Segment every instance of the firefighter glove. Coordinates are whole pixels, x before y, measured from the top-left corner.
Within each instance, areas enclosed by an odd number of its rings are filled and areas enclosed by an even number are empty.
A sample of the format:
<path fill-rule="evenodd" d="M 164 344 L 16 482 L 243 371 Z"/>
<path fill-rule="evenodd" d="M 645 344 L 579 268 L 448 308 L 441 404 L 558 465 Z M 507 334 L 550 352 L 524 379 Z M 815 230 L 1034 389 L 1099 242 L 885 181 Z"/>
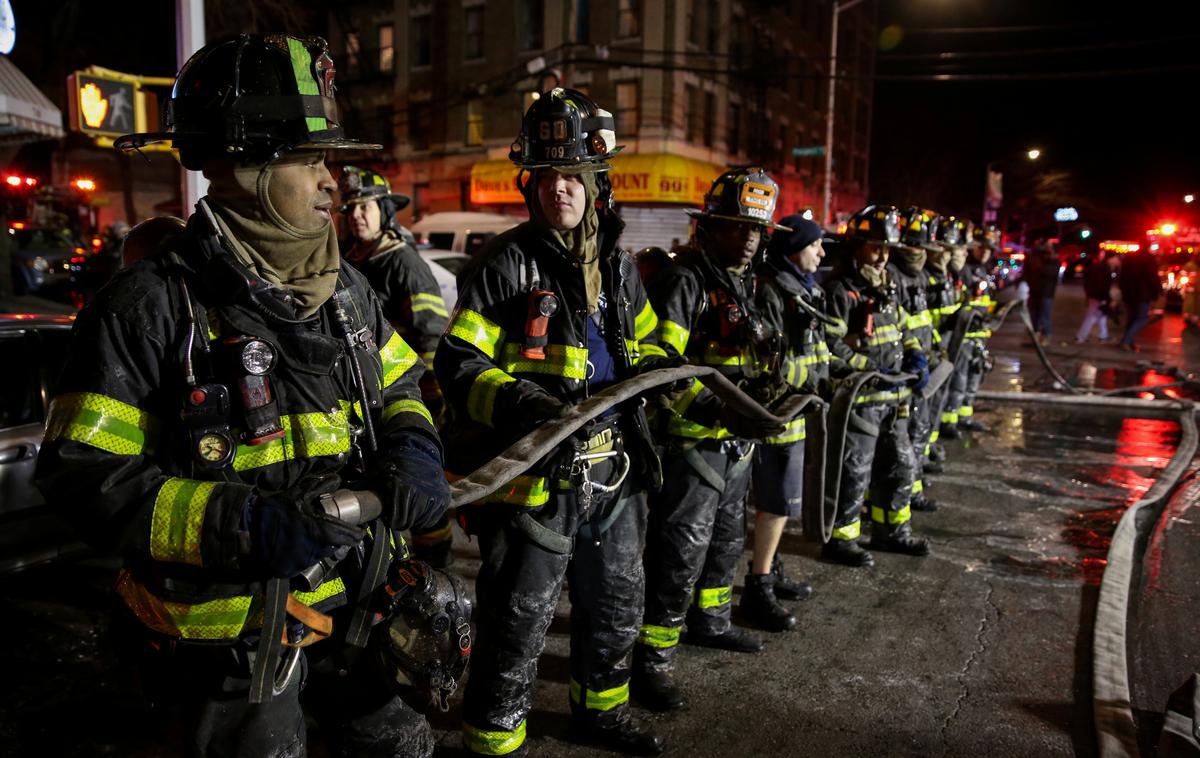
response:
<path fill-rule="evenodd" d="M 419 433 L 405 434 L 391 449 L 393 456 L 387 467 L 394 486 L 391 511 L 385 505 L 385 515 L 391 527 L 398 530 L 411 529 L 421 530 L 437 525 L 449 506 L 451 499 L 449 485 L 445 477 L 441 452 L 438 446 L 431 440 Z"/>
<path fill-rule="evenodd" d="M 332 556 L 341 548 L 355 545 L 364 538 L 366 530 L 325 514 L 311 498 L 299 502 L 265 496 L 249 498 L 243 510 L 243 527 L 250 537 L 248 564 L 272 577 L 290 578 L 325 558 Z"/>
<path fill-rule="evenodd" d="M 915 378 L 910 383 L 911 388 L 918 391 L 923 389 L 929 382 L 929 363 L 923 352 L 916 350 L 910 350 L 905 352 L 902 369 L 906 373 L 914 374 Z"/>

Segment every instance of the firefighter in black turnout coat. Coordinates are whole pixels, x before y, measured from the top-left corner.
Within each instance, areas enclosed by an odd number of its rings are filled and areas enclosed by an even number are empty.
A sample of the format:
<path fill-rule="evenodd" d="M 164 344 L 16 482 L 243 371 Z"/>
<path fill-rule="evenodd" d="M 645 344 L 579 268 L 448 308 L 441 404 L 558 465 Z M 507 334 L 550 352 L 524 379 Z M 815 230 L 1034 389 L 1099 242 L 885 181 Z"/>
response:
<path fill-rule="evenodd" d="M 429 726 L 388 688 L 374 655 L 358 654 L 370 635 L 376 608 L 364 603 L 387 576 L 387 559 L 405 554 L 397 531 L 437 523 L 449 503 L 439 440 L 418 391 L 422 362 L 386 320 L 363 276 L 341 264 L 329 210 L 334 183 L 324 164 L 324 150 L 371 148 L 343 138 L 334 101 L 334 70 L 323 39 L 244 35 L 204 47 L 180 70 L 167 111 L 167 132 L 124 136 L 119 147 L 171 140 L 188 170 L 204 170 L 212 185 L 184 230 L 142 243 L 157 249 L 153 256 L 121 272 L 79 316 L 65 375 L 51 408 L 38 471 L 42 491 L 93 541 L 125 557 L 116 592 L 125 606 L 115 626 L 122 645 L 135 659 L 153 700 L 181 716 L 189 755 L 304 755 L 306 740 L 300 688 L 340 750 L 357 755 L 428 756 L 434 748 Z M 362 526 L 330 516 L 326 496 L 337 490 L 369 490 L 382 502 L 382 518 Z"/>
<path fill-rule="evenodd" d="M 617 152 L 612 116 L 576 90 L 557 89 L 543 94 L 529 109 L 510 157 L 523 170 L 520 183 L 532 220 L 494 239 L 465 276 L 451 324 L 436 354 L 435 367 L 452 415 L 446 433 L 450 471 L 465 475 L 519 438 L 605 386 L 663 362 L 666 356 L 656 343 L 657 320 L 643 290 L 632 257 L 616 247 L 622 223 L 612 210 L 607 159 Z M 470 752 L 491 755 L 522 753 L 537 664 L 565 577 L 569 577 L 571 620 L 570 702 L 576 736 L 633 754 L 658 754 L 663 739 L 629 718 L 630 659 L 644 594 L 641 555 L 646 519 L 646 486 L 657 486 L 661 476 L 639 400 L 587 425 L 577 436 L 484 502 L 460 511 L 467 531 L 479 536 L 482 561 L 477 585 L 480 637 L 474 649 L 464 705 L 463 740 Z"/>
<path fill-rule="evenodd" d="M 735 565 L 741 559 L 745 525 L 744 498 L 749 485 L 754 441 L 786 431 L 778 426 L 760 427 L 733 413 L 696 379 L 656 416 L 667 439 L 663 465 L 665 483 L 661 492 L 653 496 L 645 559 L 647 579 L 646 607 L 635 656 L 634 695 L 647 709 L 670 710 L 682 707 L 685 699 L 672 677 L 673 659 L 686 618 L 691 643 L 744 652 L 761 650 L 761 639 L 730 622 Z M 766 372 L 768 354 L 779 349 L 755 307 L 752 264 L 765 244 L 765 231 L 780 228 L 772 220 L 778 197 L 778 185 L 760 168 L 728 170 L 713 183 L 697 216 L 696 234 L 690 249 L 680 252 L 673 263 L 652 278 L 647 287 L 658 318 L 659 342 L 670 356 L 686 356 L 690 362 L 713 366 L 736 382 L 760 379 Z"/>

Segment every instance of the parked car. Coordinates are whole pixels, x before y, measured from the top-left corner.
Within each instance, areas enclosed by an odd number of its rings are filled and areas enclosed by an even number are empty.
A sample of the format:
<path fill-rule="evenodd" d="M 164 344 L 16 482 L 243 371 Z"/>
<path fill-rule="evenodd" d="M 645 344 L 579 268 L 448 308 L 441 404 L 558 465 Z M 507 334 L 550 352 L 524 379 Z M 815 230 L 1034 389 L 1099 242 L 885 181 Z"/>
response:
<path fill-rule="evenodd" d="M 83 552 L 86 548 L 60 516 L 49 508 L 32 483 L 37 455 L 41 447 L 50 397 L 66 359 L 73 316 L 50 316 L 23 314 L 0 314 L 0 364 L 7 367 L 0 375 L 0 532 L 0 575 L 67 555 Z"/>
<path fill-rule="evenodd" d="M 426 215 L 409 228 L 415 236 L 419 246 L 451 251 L 474 256 L 495 236 L 523 222 L 523 218 L 499 214 L 472 212 L 443 212 Z"/>
<path fill-rule="evenodd" d="M 426 248 L 419 251 L 422 258 L 430 267 L 439 286 L 448 311 L 452 311 L 456 304 L 458 296 L 457 277 L 470 261 L 471 257 L 465 254 L 442 249 L 430 249 Z"/>
<path fill-rule="evenodd" d="M 74 281 L 74 276 L 85 253 L 85 249 L 64 230 L 42 227 L 25 227 L 8 229 L 13 241 L 12 254 L 13 277 L 19 293 L 59 294 L 68 291 Z"/>

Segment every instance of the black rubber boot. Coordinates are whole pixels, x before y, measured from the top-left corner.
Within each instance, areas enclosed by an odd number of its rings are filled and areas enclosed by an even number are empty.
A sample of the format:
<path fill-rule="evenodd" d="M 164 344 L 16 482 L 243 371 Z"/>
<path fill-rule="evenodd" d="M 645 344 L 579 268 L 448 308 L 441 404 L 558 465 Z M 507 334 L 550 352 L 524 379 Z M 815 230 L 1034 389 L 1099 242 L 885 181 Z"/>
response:
<path fill-rule="evenodd" d="M 939 474 L 944 473 L 944 466 L 939 462 L 931 460 L 925 460 L 922 464 L 922 473 L 927 474 Z"/>
<path fill-rule="evenodd" d="M 947 457 L 945 449 L 940 443 L 930 443 L 929 450 L 929 459 L 934 462 L 939 463 L 943 463 Z"/>
<path fill-rule="evenodd" d="M 861 547 L 856 540 L 833 539 L 823 545 L 820 558 L 825 561 L 855 567 L 869 567 L 874 565 L 874 559 L 870 552 Z"/>
<path fill-rule="evenodd" d="M 792 579 L 786 575 L 784 564 L 777 554 L 773 560 L 771 574 L 774 579 L 774 589 L 775 597 L 780 600 L 801 601 L 810 597 L 812 593 L 812 586 L 807 581 Z"/>
<path fill-rule="evenodd" d="M 702 634 L 689 632 L 686 638 L 687 643 L 692 645 L 745 653 L 753 653 L 760 652 L 763 647 L 762 640 L 756 635 L 746 630 L 736 626 L 731 626 L 728 630 L 720 634 Z"/>
<path fill-rule="evenodd" d="M 687 701 L 682 691 L 675 682 L 672 675 L 669 671 L 639 669 L 635 666 L 631 680 L 631 697 L 642 707 L 655 712 L 668 712 L 686 708 Z"/>
<path fill-rule="evenodd" d="M 961 439 L 962 434 L 956 424 L 943 423 L 940 428 L 940 437 L 946 439 Z"/>
<path fill-rule="evenodd" d="M 985 433 L 989 431 L 989 427 L 973 417 L 962 419 L 958 422 L 958 429 L 963 431 L 972 432 Z"/>
<path fill-rule="evenodd" d="M 626 707 L 614 718 L 604 718 L 573 714 L 571 722 L 572 737 L 580 742 L 635 756 L 658 756 L 665 750 L 665 739 L 646 724 L 632 717 Z"/>
<path fill-rule="evenodd" d="M 890 528 L 878 524 L 874 527 L 870 543 L 871 549 L 921 557 L 929 554 L 930 550 L 927 540 L 913 533 L 910 523 L 906 522 L 898 527 Z"/>
<path fill-rule="evenodd" d="M 775 578 L 770 574 L 763 575 L 747 574 L 739 608 L 744 618 L 755 626 L 770 632 L 782 632 L 795 628 L 797 618 L 778 602 L 773 587 Z"/>
<path fill-rule="evenodd" d="M 939 507 L 937 501 L 929 498 L 922 492 L 911 497 L 909 505 L 912 511 L 929 512 L 937 511 Z"/>

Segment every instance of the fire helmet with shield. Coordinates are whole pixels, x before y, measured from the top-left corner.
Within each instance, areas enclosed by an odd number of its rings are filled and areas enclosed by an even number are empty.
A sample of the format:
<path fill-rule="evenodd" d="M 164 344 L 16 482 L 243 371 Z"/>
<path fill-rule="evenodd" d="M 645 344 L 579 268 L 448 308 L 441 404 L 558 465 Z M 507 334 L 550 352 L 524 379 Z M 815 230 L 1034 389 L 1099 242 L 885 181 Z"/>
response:
<path fill-rule="evenodd" d="M 770 230 L 791 231 L 788 227 L 775 223 L 773 219 L 779 196 L 779 186 L 762 168 L 756 167 L 732 168 L 718 177 L 705 195 L 702 209 L 690 209 L 686 212 L 699 220 L 716 219 L 745 223 L 760 226 Z"/>
<path fill-rule="evenodd" d="M 845 234 L 848 240 L 859 243 L 871 242 L 893 247 L 901 247 L 900 214 L 898 209 L 891 205 L 869 205 L 853 215 L 848 221 Z"/>
<path fill-rule="evenodd" d="M 587 96 L 577 90 L 558 87 L 540 95 L 531 105 L 524 115 L 520 134 L 510 148 L 509 159 L 519 167 L 530 170 L 552 168 L 564 173 L 577 173 L 607 171 L 613 167 L 606 162 L 623 148 L 616 145 L 615 122 L 612 114 L 601 108 Z"/>
<path fill-rule="evenodd" d="M 400 230 L 394 216 L 410 204 L 411 200 L 407 195 L 392 192 L 390 184 L 386 178 L 372 170 L 348 165 L 343 168 L 338 184 L 341 203 L 338 211 L 348 215 L 355 205 L 375 202 L 379 204 L 382 229 Z"/>
<path fill-rule="evenodd" d="M 181 163 L 189 170 L 200 170 L 210 160 L 229 157 L 245 166 L 268 162 L 289 150 L 380 149 L 381 145 L 358 142 L 345 137 L 335 99 L 335 67 L 323 38 L 275 34 L 263 36 L 243 34 L 207 45 L 193 55 L 179 71 L 163 113 L 164 131 L 124 135 L 114 142 L 117 149 L 128 150 L 159 142 L 169 142 L 179 150 Z"/>
<path fill-rule="evenodd" d="M 941 217 L 934 211 L 913 206 L 902 209 L 899 215 L 901 229 L 900 234 L 902 244 L 913 247 L 924 248 L 936 247 L 936 240 L 941 221 Z"/>

